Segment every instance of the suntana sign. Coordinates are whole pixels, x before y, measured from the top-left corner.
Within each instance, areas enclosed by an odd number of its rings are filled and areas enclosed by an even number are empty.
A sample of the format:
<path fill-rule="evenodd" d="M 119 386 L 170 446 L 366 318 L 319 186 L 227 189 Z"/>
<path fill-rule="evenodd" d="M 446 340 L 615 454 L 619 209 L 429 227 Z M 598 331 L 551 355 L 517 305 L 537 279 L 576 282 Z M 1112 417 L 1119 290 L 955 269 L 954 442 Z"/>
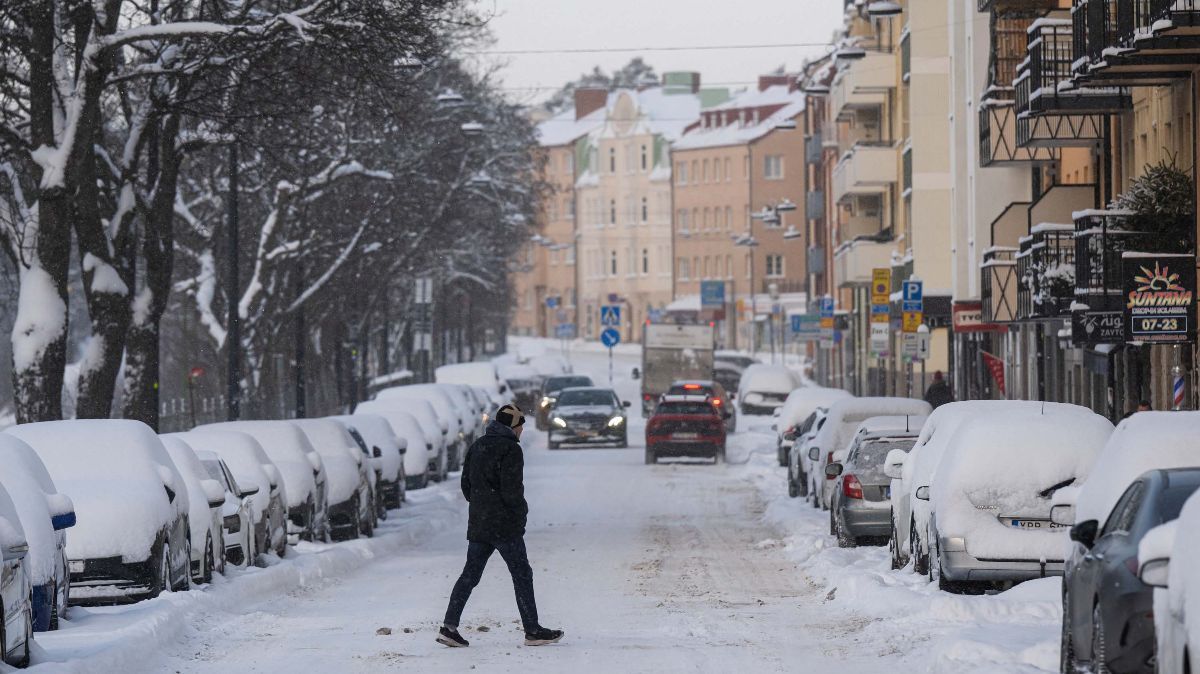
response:
<path fill-rule="evenodd" d="M 1160 254 L 1125 252 L 1123 256 L 1125 287 L 1125 340 L 1132 342 L 1193 342 L 1196 334 L 1196 261 L 1194 255 Z"/>

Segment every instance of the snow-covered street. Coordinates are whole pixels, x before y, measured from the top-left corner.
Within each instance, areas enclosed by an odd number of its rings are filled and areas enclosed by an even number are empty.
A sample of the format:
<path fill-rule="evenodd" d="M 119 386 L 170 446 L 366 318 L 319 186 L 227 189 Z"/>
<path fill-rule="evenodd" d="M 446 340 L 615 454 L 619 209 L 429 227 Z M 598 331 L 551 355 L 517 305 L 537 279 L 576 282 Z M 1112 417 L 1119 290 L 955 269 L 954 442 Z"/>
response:
<path fill-rule="evenodd" d="M 168 595 L 126 608 L 74 609 L 62 631 L 39 635 L 38 669 L 78 671 L 380 671 L 400 666 L 423 672 L 496 671 L 855 671 L 1042 671 L 1057 667 L 1058 580 L 1035 581 L 998 596 L 947 596 L 910 573 L 888 571 L 885 548 L 836 549 L 826 515 L 785 494 L 767 418 L 744 418 L 729 447 L 729 466 L 698 463 L 643 465 L 640 418 L 634 415 L 630 449 L 546 450 L 545 434 L 532 429 L 526 434 L 526 489 L 531 508 L 528 542 L 542 623 L 567 630 L 562 644 L 540 649 L 523 647 L 511 586 L 504 564 L 494 557 L 464 616 L 463 633 L 472 643 L 469 649 L 451 650 L 434 643 L 435 630 L 464 557 L 466 508 L 455 480 L 410 494 L 410 503 L 384 523 L 377 538 L 327 546 L 302 544 L 289 559 L 265 569 L 236 572 L 206 589 Z M 617 390 L 623 399 L 635 399 L 636 383 L 626 377 L 637 360 L 633 350 L 621 350 L 616 358 Z M 571 356 L 577 371 L 607 381 L 607 356 L 592 350 Z"/>

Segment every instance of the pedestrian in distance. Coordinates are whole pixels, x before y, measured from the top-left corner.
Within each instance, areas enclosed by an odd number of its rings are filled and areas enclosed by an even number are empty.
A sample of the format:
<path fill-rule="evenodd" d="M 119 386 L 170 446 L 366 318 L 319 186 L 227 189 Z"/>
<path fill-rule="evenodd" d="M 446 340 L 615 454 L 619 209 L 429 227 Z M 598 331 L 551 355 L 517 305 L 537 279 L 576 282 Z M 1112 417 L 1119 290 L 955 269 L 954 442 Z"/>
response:
<path fill-rule="evenodd" d="M 927 402 L 935 409 L 940 406 L 954 401 L 954 397 L 950 387 L 945 381 L 942 371 L 936 371 L 933 376 L 933 382 L 928 388 L 923 399 Z"/>
<path fill-rule="evenodd" d="M 1153 411 L 1151 403 L 1147 400 L 1141 400 L 1135 409 L 1128 411 L 1122 419 L 1125 419 L 1139 412 Z"/>
<path fill-rule="evenodd" d="M 516 406 L 506 404 L 499 409 L 487 426 L 484 433 L 467 451 L 460 479 L 462 492 L 469 503 L 467 559 L 462 572 L 453 588 L 437 641 L 449 647 L 466 647 L 470 643 L 457 632 L 461 616 L 472 591 L 478 584 L 493 552 L 498 551 L 508 567 L 514 586 L 517 606 L 525 633 L 525 646 L 540 646 L 558 642 L 565 632 L 542 627 L 539 622 L 535 602 L 532 570 L 528 560 L 524 539 L 528 509 L 523 490 L 523 453 L 519 440 L 524 428 L 525 416 Z"/>

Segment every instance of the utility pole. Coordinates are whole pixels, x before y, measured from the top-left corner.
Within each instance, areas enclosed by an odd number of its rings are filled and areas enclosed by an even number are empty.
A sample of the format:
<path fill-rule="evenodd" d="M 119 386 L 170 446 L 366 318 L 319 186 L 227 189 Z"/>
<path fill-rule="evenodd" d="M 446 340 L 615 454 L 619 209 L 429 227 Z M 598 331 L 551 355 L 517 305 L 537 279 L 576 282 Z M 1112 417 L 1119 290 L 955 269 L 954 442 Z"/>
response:
<path fill-rule="evenodd" d="M 238 145 L 236 141 L 229 144 L 228 168 L 227 221 L 227 275 L 226 279 L 227 317 L 227 330 L 226 341 L 228 362 L 227 367 L 227 419 L 231 421 L 239 419 L 241 414 L 241 357 L 239 299 L 240 295 L 238 217 Z"/>

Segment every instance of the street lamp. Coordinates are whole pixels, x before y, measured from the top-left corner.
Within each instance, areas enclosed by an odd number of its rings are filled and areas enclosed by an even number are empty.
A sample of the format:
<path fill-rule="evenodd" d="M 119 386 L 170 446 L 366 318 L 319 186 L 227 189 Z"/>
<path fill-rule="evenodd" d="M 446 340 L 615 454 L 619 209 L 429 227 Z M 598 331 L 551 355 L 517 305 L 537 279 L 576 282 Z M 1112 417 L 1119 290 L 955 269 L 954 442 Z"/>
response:
<path fill-rule="evenodd" d="M 471 121 L 461 124 L 460 129 L 464 135 L 470 137 L 478 136 L 482 135 L 484 128 L 483 124 L 476 121 Z"/>
<path fill-rule="evenodd" d="M 855 46 L 844 46 L 836 51 L 834 55 L 836 59 L 850 61 L 855 61 L 864 59 L 867 54 L 865 49 Z"/>
<path fill-rule="evenodd" d="M 452 88 L 447 88 L 435 98 L 437 105 L 444 107 L 452 107 L 464 103 L 464 97 Z"/>
<path fill-rule="evenodd" d="M 773 208 L 778 212 L 786 212 L 795 211 L 797 208 L 796 204 L 789 199 L 785 198 Z"/>

